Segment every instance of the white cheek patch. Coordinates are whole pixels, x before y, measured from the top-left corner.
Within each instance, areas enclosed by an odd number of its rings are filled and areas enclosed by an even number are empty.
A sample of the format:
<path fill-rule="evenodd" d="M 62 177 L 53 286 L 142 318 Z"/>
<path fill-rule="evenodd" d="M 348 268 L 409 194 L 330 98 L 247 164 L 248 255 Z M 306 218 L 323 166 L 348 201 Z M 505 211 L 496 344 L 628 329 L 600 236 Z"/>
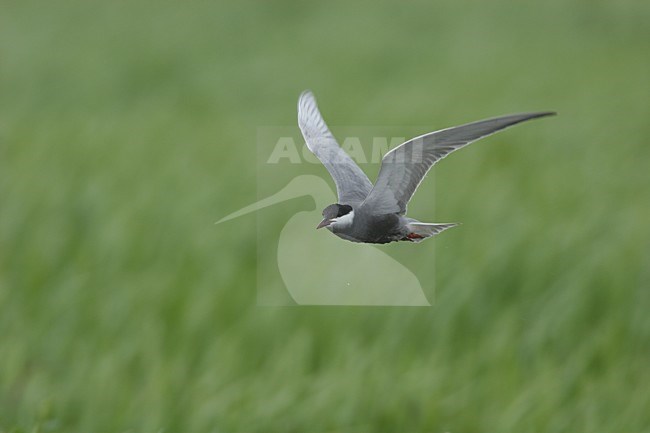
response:
<path fill-rule="evenodd" d="M 351 212 L 338 218 L 333 219 L 333 225 L 338 228 L 345 228 L 351 226 L 353 222 L 354 215 L 354 211 L 351 211 Z"/>

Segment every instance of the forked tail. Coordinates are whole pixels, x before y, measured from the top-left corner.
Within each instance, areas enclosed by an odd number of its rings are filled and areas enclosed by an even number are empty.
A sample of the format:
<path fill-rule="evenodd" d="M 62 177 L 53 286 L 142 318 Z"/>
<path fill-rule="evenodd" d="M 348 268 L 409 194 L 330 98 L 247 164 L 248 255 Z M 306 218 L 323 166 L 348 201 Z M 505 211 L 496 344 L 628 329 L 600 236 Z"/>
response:
<path fill-rule="evenodd" d="M 420 242 L 428 238 L 438 234 L 445 230 L 459 225 L 459 223 L 423 223 L 412 219 L 406 226 L 409 231 L 409 233 L 404 240 L 407 240 L 413 242 Z"/>

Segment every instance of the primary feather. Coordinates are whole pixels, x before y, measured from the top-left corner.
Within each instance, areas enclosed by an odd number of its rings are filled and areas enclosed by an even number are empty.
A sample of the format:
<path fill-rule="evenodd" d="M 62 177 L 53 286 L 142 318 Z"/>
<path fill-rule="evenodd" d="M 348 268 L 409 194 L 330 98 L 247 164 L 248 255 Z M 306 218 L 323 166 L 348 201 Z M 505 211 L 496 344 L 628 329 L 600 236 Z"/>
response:
<path fill-rule="evenodd" d="M 391 150 L 384 156 L 378 177 L 373 188 L 361 206 L 378 214 L 389 213 L 405 214 L 408 203 L 422 180 L 433 165 L 452 152 L 461 148 L 481 138 L 521 122 L 554 114 L 553 112 L 540 112 L 509 115 L 480 121 L 429 133 L 412 139 Z"/>
<path fill-rule="evenodd" d="M 314 95 L 309 91 L 305 91 L 300 96 L 298 104 L 298 124 L 308 147 L 324 165 L 332 177 L 336 185 L 339 203 L 355 206 L 362 203 L 372 189 L 372 184 L 366 175 L 345 151 L 339 145 L 320 114 Z"/>

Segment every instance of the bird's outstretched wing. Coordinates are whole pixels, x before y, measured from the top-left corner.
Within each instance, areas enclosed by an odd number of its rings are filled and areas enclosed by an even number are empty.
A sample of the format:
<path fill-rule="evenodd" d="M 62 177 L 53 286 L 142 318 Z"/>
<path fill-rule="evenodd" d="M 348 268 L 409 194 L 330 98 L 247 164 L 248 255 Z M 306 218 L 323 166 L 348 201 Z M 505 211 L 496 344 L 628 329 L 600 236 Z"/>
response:
<path fill-rule="evenodd" d="M 422 180 L 433 165 L 442 158 L 474 141 L 521 122 L 555 114 L 554 112 L 538 112 L 532 113 L 514 114 L 475 122 L 430 133 L 412 139 L 391 150 L 384 156 L 377 180 L 372 190 L 363 203 L 361 207 L 374 214 L 405 213 L 409 201 Z"/>
<path fill-rule="evenodd" d="M 366 175 L 343 149 L 339 145 L 324 121 L 318 109 L 314 95 L 309 91 L 305 91 L 300 96 L 298 104 L 298 123 L 308 148 L 324 165 L 332 177 L 336 185 L 339 203 L 356 206 L 365 200 L 372 188 L 372 184 Z"/>

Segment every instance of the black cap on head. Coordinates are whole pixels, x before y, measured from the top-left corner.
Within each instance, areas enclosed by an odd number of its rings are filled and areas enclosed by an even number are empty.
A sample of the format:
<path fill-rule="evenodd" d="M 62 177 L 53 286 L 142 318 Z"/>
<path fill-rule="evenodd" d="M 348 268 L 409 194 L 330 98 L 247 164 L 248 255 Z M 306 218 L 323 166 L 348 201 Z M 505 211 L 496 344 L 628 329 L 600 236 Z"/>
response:
<path fill-rule="evenodd" d="M 329 219 L 337 218 L 347 214 L 352 211 L 352 207 L 348 205 L 337 204 L 333 204 L 328 206 L 323 210 L 322 214 L 324 218 Z"/>

